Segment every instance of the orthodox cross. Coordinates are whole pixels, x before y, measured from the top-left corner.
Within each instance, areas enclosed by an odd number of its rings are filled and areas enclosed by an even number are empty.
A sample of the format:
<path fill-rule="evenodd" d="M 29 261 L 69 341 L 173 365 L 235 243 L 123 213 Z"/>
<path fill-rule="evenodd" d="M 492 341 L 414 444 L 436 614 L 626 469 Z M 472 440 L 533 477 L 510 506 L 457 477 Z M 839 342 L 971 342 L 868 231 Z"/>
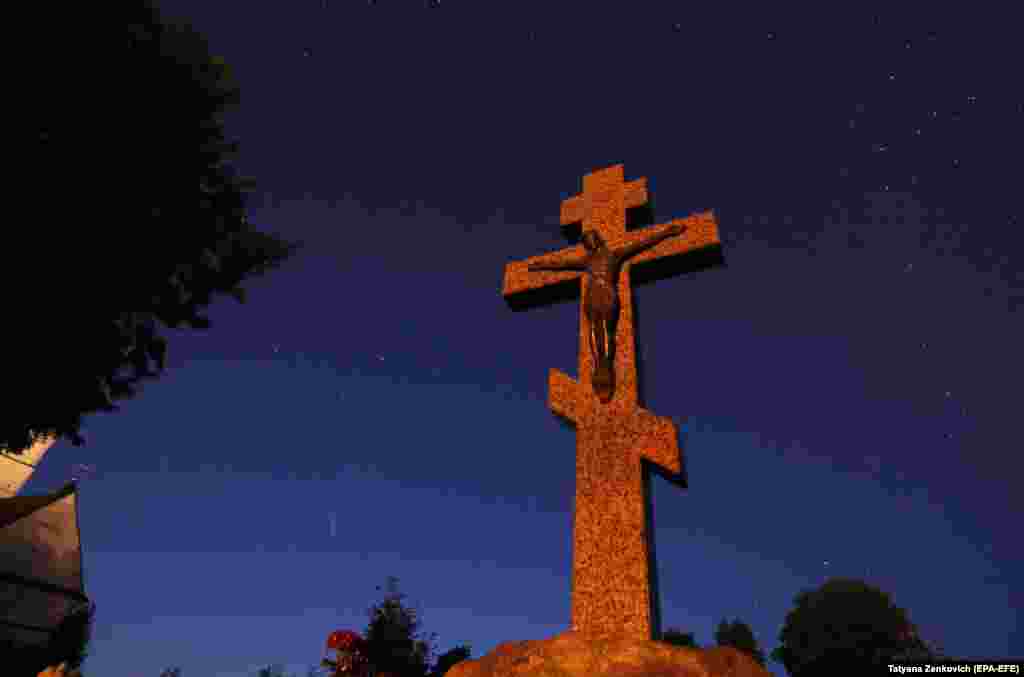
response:
<path fill-rule="evenodd" d="M 676 424 L 643 408 L 638 387 L 631 275 L 645 282 L 722 263 L 717 223 L 711 211 L 640 230 L 627 229 L 627 209 L 635 213 L 649 202 L 646 179 L 625 182 L 623 165 L 616 165 L 583 176 L 583 193 L 562 202 L 561 225 L 571 234 L 575 224 L 581 224 L 583 244 L 506 265 L 502 295 L 513 309 L 520 310 L 580 295 L 578 380 L 553 368 L 549 375 L 549 408 L 576 428 L 576 484 L 574 510 L 571 621 L 573 629 L 592 637 L 660 638 L 660 612 L 650 495 L 650 469 L 686 488 Z M 608 280 L 616 293 L 609 295 Z"/>

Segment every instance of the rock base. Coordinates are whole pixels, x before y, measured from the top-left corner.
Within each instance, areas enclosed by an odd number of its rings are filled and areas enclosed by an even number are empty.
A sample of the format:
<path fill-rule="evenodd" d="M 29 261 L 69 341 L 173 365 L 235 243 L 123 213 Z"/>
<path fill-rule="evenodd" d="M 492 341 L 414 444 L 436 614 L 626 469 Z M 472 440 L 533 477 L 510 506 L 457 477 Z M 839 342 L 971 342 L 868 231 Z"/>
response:
<path fill-rule="evenodd" d="M 542 677 L 772 677 L 770 673 L 745 653 L 729 647 L 694 649 L 674 646 L 660 641 L 621 639 L 589 639 L 574 631 L 567 631 L 549 639 L 502 643 L 492 652 L 480 658 L 460 662 L 447 673 L 445 677 L 508 677 L 524 675 Z"/>

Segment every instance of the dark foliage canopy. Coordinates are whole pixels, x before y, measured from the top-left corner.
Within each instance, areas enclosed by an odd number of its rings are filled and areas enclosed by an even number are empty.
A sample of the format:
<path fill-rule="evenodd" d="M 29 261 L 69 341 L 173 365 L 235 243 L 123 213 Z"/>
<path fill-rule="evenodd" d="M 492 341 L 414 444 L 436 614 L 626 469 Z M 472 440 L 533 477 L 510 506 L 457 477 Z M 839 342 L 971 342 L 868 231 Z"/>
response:
<path fill-rule="evenodd" d="M 123 5 L 128 18 L 127 54 L 115 63 L 105 59 L 106 50 L 87 49 L 49 73 L 38 121 L 38 150 L 26 169 L 29 191 L 21 196 L 23 217 L 0 230 L 0 264 L 7 276 L 5 308 L 9 314 L 0 338 L 0 367 L 8 394 L 0 427 L 0 448 L 20 453 L 42 435 L 55 435 L 82 445 L 80 426 L 84 414 L 116 410 L 116 402 L 134 397 L 142 383 L 161 374 L 169 347 L 161 328 L 207 329 L 211 324 L 204 312 L 218 294 L 244 300 L 243 282 L 282 264 L 299 246 L 256 229 L 246 217 L 246 198 L 254 182 L 237 175 L 229 161 L 239 145 L 224 138 L 224 112 L 240 100 L 224 60 L 210 54 L 206 40 L 185 22 L 165 22 L 149 0 L 134 0 Z"/>
<path fill-rule="evenodd" d="M 765 665 L 765 659 L 764 652 L 759 646 L 750 626 L 737 619 L 730 622 L 723 619 L 715 630 L 715 641 L 718 646 L 730 646 L 745 652 L 761 665 Z"/>
<path fill-rule="evenodd" d="M 877 667 L 893 660 L 925 659 L 932 652 L 919 637 L 905 610 L 895 606 L 888 594 L 859 580 L 837 578 L 828 580 L 819 588 L 799 593 L 795 599 L 795 606 L 787 615 L 779 636 L 781 645 L 772 651 L 771 657 L 784 665 L 788 674 L 794 677 L 828 674 L 838 671 L 846 671 L 850 674 L 867 674 Z"/>
<path fill-rule="evenodd" d="M 439 655 L 433 669 L 430 673 L 430 677 L 442 677 L 453 667 L 462 661 L 470 659 L 472 655 L 471 647 L 468 645 L 460 645 Z"/>
<path fill-rule="evenodd" d="M 674 628 L 670 628 L 663 631 L 662 636 L 660 641 L 676 646 L 690 648 L 699 648 L 694 637 L 694 633 L 684 632 L 680 629 Z"/>
<path fill-rule="evenodd" d="M 367 644 L 367 656 L 370 664 L 375 667 L 377 673 L 387 672 L 399 677 L 425 677 L 429 674 L 433 648 L 432 643 L 435 635 L 425 639 L 419 634 L 420 622 L 418 611 L 406 606 L 402 601 L 406 596 L 398 591 L 398 578 L 389 576 L 385 585 L 385 596 L 382 602 L 368 609 L 370 621 L 364 634 Z"/>

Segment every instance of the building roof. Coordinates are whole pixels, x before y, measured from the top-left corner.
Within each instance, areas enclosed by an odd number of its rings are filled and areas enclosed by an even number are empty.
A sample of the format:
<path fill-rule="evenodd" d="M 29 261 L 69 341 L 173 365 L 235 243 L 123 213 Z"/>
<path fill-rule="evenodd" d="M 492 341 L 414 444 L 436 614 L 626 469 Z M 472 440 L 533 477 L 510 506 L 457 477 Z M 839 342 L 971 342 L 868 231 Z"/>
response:
<path fill-rule="evenodd" d="M 90 603 L 85 593 L 81 560 L 81 545 L 78 525 L 77 482 L 71 482 L 51 494 L 40 496 L 19 496 L 0 498 L 0 646 L 5 643 L 28 646 L 44 646 L 66 616 L 74 611 L 80 603 Z"/>
<path fill-rule="evenodd" d="M 53 494 L 37 496 L 19 496 L 0 498 L 0 528 L 3 528 L 30 514 L 55 502 L 75 491 L 76 482 L 70 482 Z"/>

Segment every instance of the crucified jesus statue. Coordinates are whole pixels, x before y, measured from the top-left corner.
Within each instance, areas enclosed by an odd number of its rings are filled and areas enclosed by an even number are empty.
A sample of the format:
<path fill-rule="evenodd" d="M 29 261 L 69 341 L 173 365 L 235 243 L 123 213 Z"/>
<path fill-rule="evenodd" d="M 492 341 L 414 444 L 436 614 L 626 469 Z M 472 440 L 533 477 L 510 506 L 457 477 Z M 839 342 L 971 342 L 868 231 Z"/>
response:
<path fill-rule="evenodd" d="M 528 266 L 529 271 L 558 271 L 577 270 L 584 271 L 589 277 L 583 309 L 590 325 L 589 346 L 594 367 L 592 378 L 592 387 L 602 403 L 610 402 L 614 393 L 614 357 L 617 321 L 619 316 L 618 275 L 623 262 L 638 253 L 655 245 L 664 239 L 681 234 L 686 228 L 679 224 L 673 224 L 666 229 L 643 240 L 615 251 L 609 248 L 596 230 L 586 230 L 582 239 L 586 254 L 571 260 L 559 263 L 533 263 Z"/>

